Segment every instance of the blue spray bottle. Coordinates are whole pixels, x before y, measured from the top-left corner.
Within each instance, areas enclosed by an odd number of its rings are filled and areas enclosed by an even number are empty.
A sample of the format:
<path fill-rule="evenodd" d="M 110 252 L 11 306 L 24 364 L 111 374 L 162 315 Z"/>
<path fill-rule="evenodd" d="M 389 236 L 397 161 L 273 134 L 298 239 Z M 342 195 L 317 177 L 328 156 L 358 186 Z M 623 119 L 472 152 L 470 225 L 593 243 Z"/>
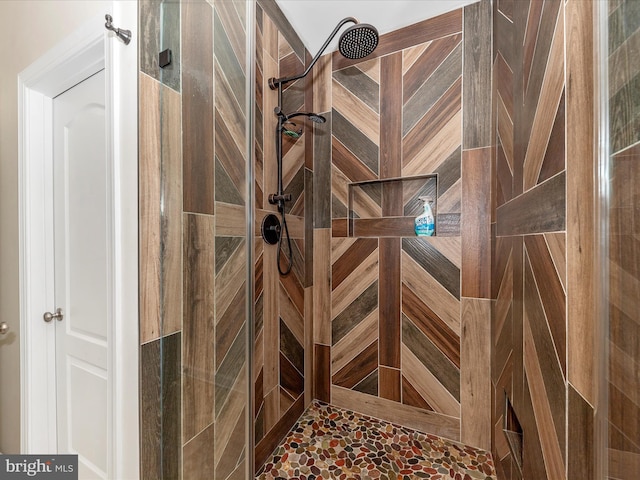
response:
<path fill-rule="evenodd" d="M 431 205 L 433 201 L 431 197 L 421 197 L 418 198 L 423 202 L 423 213 L 415 218 L 414 225 L 415 232 L 417 236 L 433 236 L 435 232 L 435 224 L 434 217 Z"/>

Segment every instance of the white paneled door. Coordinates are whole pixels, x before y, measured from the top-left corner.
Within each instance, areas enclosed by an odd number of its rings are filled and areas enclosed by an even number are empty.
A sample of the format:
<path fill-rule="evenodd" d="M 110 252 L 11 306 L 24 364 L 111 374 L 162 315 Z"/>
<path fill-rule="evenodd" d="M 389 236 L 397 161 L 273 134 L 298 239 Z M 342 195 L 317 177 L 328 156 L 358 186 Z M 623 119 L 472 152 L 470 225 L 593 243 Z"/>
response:
<path fill-rule="evenodd" d="M 109 459 L 108 428 L 112 421 L 109 388 L 109 333 L 113 318 L 112 305 L 113 292 L 112 169 L 108 162 L 105 98 L 105 71 L 101 70 L 53 99 L 53 151 L 55 307 L 62 312 L 49 322 L 55 325 L 57 453 L 77 453 L 79 457 L 79 478 L 107 478 Z"/>

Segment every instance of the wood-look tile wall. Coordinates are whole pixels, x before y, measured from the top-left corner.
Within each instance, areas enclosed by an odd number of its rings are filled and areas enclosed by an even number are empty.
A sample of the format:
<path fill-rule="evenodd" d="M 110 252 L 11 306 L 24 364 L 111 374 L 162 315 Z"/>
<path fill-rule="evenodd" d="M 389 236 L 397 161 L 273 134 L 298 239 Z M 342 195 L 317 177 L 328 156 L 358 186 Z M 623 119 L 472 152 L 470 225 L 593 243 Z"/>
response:
<path fill-rule="evenodd" d="M 595 360 L 597 308 L 595 285 L 596 228 L 594 209 L 596 196 L 594 138 L 593 3 L 578 0 L 558 1 L 529 0 L 520 2 L 502 0 L 494 3 L 493 107 L 494 117 L 492 244 L 492 330 L 493 432 L 492 449 L 500 479 L 595 478 L 594 415 L 596 405 Z M 503 433 L 507 397 L 524 434 L 521 472 Z"/>
<path fill-rule="evenodd" d="M 167 2 L 147 0 L 140 3 L 141 38 L 140 45 L 140 271 L 142 288 L 140 293 L 141 371 L 141 479 L 245 478 L 248 464 L 246 426 L 248 412 L 247 343 L 247 290 L 246 173 L 247 169 L 246 136 L 246 3 L 242 1 L 201 1 Z M 172 63 L 163 69 L 158 68 L 157 54 L 168 47 L 172 52 Z"/>
<path fill-rule="evenodd" d="M 302 42 L 274 0 L 258 0 L 256 7 L 256 50 L 255 55 L 256 77 L 254 189 L 256 193 L 255 204 L 255 310 L 254 369 L 255 465 L 258 470 L 313 398 L 310 381 L 312 374 L 312 345 L 311 341 L 313 313 L 312 294 L 313 270 L 308 265 L 322 260 L 313 256 L 312 224 L 313 216 L 305 214 L 315 208 L 313 176 L 314 123 L 296 119 L 299 128 L 303 128 L 303 134 L 297 140 L 283 135 L 283 184 L 285 193 L 291 194 L 292 200 L 285 205 L 286 217 L 293 253 L 293 270 L 284 277 L 278 273 L 277 246 L 265 244 L 260 235 L 260 225 L 265 215 L 278 212 L 276 206 L 268 204 L 268 196 L 276 192 L 277 187 L 274 133 L 278 120 L 273 113 L 278 101 L 278 93 L 268 87 L 268 78 L 290 76 L 303 72 L 308 55 Z M 283 111 L 288 114 L 297 111 L 314 111 L 310 77 L 286 85 L 283 94 Z M 280 260 L 282 267 L 286 267 L 287 259 L 282 255 Z M 285 240 L 282 251 L 288 251 Z"/>
<path fill-rule="evenodd" d="M 314 390 L 316 398 L 489 449 L 491 389 L 490 374 L 490 210 L 491 136 L 486 128 L 491 124 L 491 2 L 484 1 L 382 36 L 375 52 L 361 62 L 348 61 L 336 53 L 315 67 L 313 89 L 320 110 L 329 120 L 330 134 L 316 139 L 314 158 Z M 413 233 L 413 218 L 421 212 L 420 195 L 437 196 L 437 237 L 417 238 Z M 349 183 L 378 180 L 382 182 L 358 188 L 353 205 L 349 201 Z M 349 236 L 349 221 L 355 217 L 353 235 Z"/>
<path fill-rule="evenodd" d="M 609 369 L 608 478 L 634 478 L 640 475 L 640 383 L 637 373 L 640 369 L 640 304 L 640 250 L 637 243 L 640 170 L 640 131 L 637 126 L 640 110 L 640 98 L 637 87 L 640 76 L 640 59 L 638 55 L 638 40 L 640 36 L 640 6 L 637 1 L 609 1 L 609 108 L 610 152 L 611 156 L 609 186 L 610 191 L 609 272 Z"/>

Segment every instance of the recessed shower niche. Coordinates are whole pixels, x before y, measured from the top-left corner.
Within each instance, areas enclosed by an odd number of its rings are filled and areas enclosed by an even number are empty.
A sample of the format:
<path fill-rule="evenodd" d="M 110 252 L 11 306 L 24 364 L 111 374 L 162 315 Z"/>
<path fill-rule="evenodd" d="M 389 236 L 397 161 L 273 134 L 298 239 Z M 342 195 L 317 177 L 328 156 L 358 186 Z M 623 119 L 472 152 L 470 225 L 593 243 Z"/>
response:
<path fill-rule="evenodd" d="M 348 237 L 411 237 L 416 236 L 414 229 L 414 219 L 423 212 L 423 203 L 420 197 L 430 197 L 433 201 L 431 205 L 436 222 L 436 235 L 442 234 L 438 230 L 439 217 L 437 208 L 438 194 L 438 174 L 429 174 L 418 176 L 375 180 L 356 182 L 348 184 Z"/>

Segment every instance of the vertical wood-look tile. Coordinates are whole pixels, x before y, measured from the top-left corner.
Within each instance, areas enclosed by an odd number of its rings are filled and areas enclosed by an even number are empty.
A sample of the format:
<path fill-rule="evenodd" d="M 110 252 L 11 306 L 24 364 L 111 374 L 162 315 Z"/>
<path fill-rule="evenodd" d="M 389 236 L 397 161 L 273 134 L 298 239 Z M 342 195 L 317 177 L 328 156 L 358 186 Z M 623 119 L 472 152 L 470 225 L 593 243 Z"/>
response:
<path fill-rule="evenodd" d="M 492 35 L 491 0 L 482 0 L 464 7 L 463 74 L 464 109 L 463 118 L 463 149 L 467 149 L 491 146 L 491 69 L 492 65 L 491 50 Z"/>
<path fill-rule="evenodd" d="M 569 383 L 568 390 L 568 438 L 567 442 L 568 448 L 568 463 L 567 480 L 590 479 L 595 479 L 595 447 L 594 410 L 580 394 Z"/>
<path fill-rule="evenodd" d="M 278 356 L 280 336 L 279 333 L 279 288 L 278 275 L 276 260 L 276 247 L 265 244 L 263 258 L 263 317 L 264 339 L 264 388 L 265 394 L 273 390 L 279 383 L 279 377 Z"/>
<path fill-rule="evenodd" d="M 327 403 L 331 401 L 331 347 L 316 343 L 314 346 L 314 371 L 315 375 L 314 380 L 315 384 L 314 391 L 314 396 L 319 400 Z"/>
<path fill-rule="evenodd" d="M 214 424 L 211 424 L 185 445 L 183 449 L 184 462 L 183 475 L 184 480 L 189 479 L 205 480 L 214 478 L 215 467 L 214 464 L 214 457 L 211 453 L 215 445 L 216 436 Z"/>
<path fill-rule="evenodd" d="M 593 103 L 595 98 L 593 72 L 593 34 L 592 25 L 595 6 L 589 1 L 587 5 L 575 0 L 568 0 L 566 9 L 567 29 L 567 89 L 566 93 L 567 123 L 567 238 L 567 296 L 570 300 L 567 311 L 568 379 L 579 393 L 592 405 L 596 401 L 595 382 L 596 367 L 593 352 L 594 336 L 596 332 L 598 308 L 594 301 L 598 298 L 594 264 L 598 256 L 595 232 L 597 228 L 593 206 L 597 189 L 594 183 L 594 154 L 595 136 L 593 116 Z"/>
<path fill-rule="evenodd" d="M 140 468 L 142 480 L 153 480 L 162 478 L 162 436 L 161 387 L 162 383 L 160 374 L 161 370 L 160 345 L 160 339 L 140 345 L 140 429 L 142 433 L 140 444 Z"/>
<path fill-rule="evenodd" d="M 140 111 L 139 134 L 140 145 L 139 150 L 139 233 L 140 237 L 139 260 L 140 282 L 140 342 L 145 343 L 161 336 L 160 326 L 161 318 L 161 215 L 160 211 L 161 185 L 161 161 L 160 84 L 142 73 L 139 77 L 139 99 Z"/>
<path fill-rule="evenodd" d="M 462 285 L 462 296 L 480 298 L 491 298 L 491 233 L 490 229 L 491 207 L 491 164 L 491 148 L 486 148 L 463 151 L 462 170 L 462 265 L 461 273 Z"/>
<path fill-rule="evenodd" d="M 327 228 L 314 229 L 314 287 L 313 291 L 314 325 L 314 342 L 326 345 L 331 345 L 331 234 L 331 230 Z"/>
<path fill-rule="evenodd" d="M 401 372 L 397 369 L 380 366 L 378 370 L 379 385 L 378 389 L 380 397 L 398 402 L 402 402 L 402 385 Z"/>
<path fill-rule="evenodd" d="M 214 141 L 212 133 L 214 131 L 213 108 L 214 95 L 213 86 L 213 7 L 205 2 L 184 2 L 182 6 L 182 39 L 183 127 L 183 182 L 184 210 L 188 212 L 214 214 Z"/>
<path fill-rule="evenodd" d="M 185 214 L 183 218 L 184 224 L 184 277 L 183 362 L 183 433 L 185 442 L 201 431 L 214 420 L 214 366 L 215 350 L 214 321 L 214 284 L 213 280 L 215 264 L 214 233 L 214 218 L 209 216 Z"/>
<path fill-rule="evenodd" d="M 384 127 L 380 129 L 380 178 L 392 178 L 401 176 L 402 165 L 401 161 L 402 147 L 402 60 L 402 52 L 397 52 L 381 58 L 380 100 L 381 104 L 380 121 Z"/>
<path fill-rule="evenodd" d="M 182 133 L 181 116 L 181 96 L 169 88 L 162 86 L 161 93 L 162 123 L 161 127 L 162 149 L 162 198 L 161 241 L 162 245 L 160 262 L 162 271 L 162 295 L 163 299 L 162 324 L 162 336 L 180 330 L 182 321 L 182 195 L 182 150 L 181 137 Z"/>
<path fill-rule="evenodd" d="M 400 294 L 401 286 L 401 238 L 380 238 L 379 243 L 379 270 L 382 281 L 379 282 L 379 306 L 380 310 L 379 329 L 379 336 L 380 342 L 379 349 L 379 361 L 380 365 L 396 368 L 400 368 L 401 298 Z"/>
<path fill-rule="evenodd" d="M 480 299 L 462 298 L 461 303 L 462 314 L 461 339 L 461 365 L 460 369 L 461 383 L 460 403 L 461 407 L 461 438 L 462 442 L 487 450 L 491 449 L 491 378 L 490 374 L 491 366 L 490 362 L 491 350 L 491 301 L 487 299 Z"/>

